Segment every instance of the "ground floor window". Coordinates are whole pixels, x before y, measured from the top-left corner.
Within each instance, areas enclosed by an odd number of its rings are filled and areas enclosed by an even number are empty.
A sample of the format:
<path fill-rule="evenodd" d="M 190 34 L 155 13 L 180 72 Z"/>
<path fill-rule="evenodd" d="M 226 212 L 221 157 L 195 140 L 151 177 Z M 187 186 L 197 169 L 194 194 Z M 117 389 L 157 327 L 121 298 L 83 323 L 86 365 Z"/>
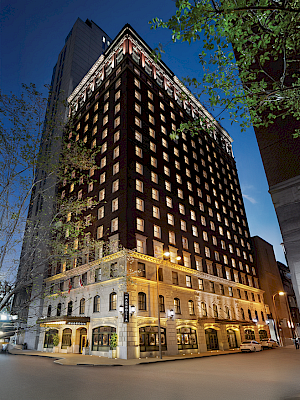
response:
<path fill-rule="evenodd" d="M 260 340 L 268 338 L 268 334 L 266 330 L 259 330 L 259 334 Z"/>
<path fill-rule="evenodd" d="M 54 347 L 53 343 L 53 339 L 54 335 L 58 334 L 58 330 L 56 329 L 51 329 L 45 332 L 44 348 L 52 348 Z"/>
<path fill-rule="evenodd" d="M 71 342 L 72 330 L 69 328 L 67 328 L 63 330 L 62 341 L 61 349 L 65 349 L 70 346 L 71 346 Z"/>
<path fill-rule="evenodd" d="M 178 329 L 177 330 L 177 340 L 178 348 L 179 350 L 186 349 L 197 349 L 198 347 L 197 343 L 196 330 L 188 327 L 183 327 Z"/>
<path fill-rule="evenodd" d="M 245 339 L 248 340 L 255 340 L 255 334 L 254 330 L 248 329 L 246 329 L 245 332 Z"/>
<path fill-rule="evenodd" d="M 158 351 L 159 349 L 158 331 L 158 327 L 156 326 L 147 326 L 139 328 L 139 336 L 140 350 L 141 352 L 150 351 Z M 166 335 L 166 330 L 165 328 L 161 328 L 161 345 L 162 351 L 163 351 L 167 350 Z"/>
<path fill-rule="evenodd" d="M 92 334 L 92 351 L 108 351 L 110 347 L 111 335 L 116 332 L 116 328 L 108 326 L 104 326 L 93 329 Z"/>

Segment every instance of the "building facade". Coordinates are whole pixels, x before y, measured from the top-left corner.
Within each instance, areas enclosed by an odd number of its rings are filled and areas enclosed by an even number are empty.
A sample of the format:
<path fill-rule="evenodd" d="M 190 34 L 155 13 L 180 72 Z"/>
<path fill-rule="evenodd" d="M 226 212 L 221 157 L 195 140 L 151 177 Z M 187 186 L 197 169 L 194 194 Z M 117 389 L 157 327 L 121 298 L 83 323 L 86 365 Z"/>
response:
<path fill-rule="evenodd" d="M 97 201 L 97 205 L 86 212 L 86 234 L 98 241 L 95 253 L 63 264 L 62 271 L 53 268 L 45 282 L 49 294 L 44 299 L 42 315 L 37 322 L 41 327 L 38 348 L 52 351 L 54 334 L 59 336 L 59 352 L 81 352 L 85 349 L 95 355 L 108 355 L 112 333 L 118 334 L 117 356 L 123 359 L 158 355 L 158 313 L 161 321 L 162 353 L 170 355 L 180 353 L 235 348 L 245 339 L 259 339 L 269 335 L 264 304 L 263 292 L 260 288 L 248 226 L 229 135 L 180 82 L 163 62 L 154 63 L 148 46 L 130 26 L 126 25 L 68 98 L 75 129 L 65 133 L 70 146 L 79 140 L 91 149 L 100 150 L 96 156 L 96 166 L 84 177 L 76 170 L 58 191 L 60 197 L 75 195 L 78 199 L 89 198 Z M 209 135 L 199 124 L 199 133 L 193 137 L 186 131 L 173 141 L 169 135 L 181 124 L 203 116 L 209 120 Z"/>
<path fill-rule="evenodd" d="M 50 86 L 50 92 L 40 148 L 40 154 L 36 171 L 35 183 L 32 191 L 17 277 L 17 286 L 22 287 L 14 297 L 13 306 L 13 312 L 18 315 L 19 328 L 24 328 L 25 337 L 20 340 L 27 342 L 30 347 L 35 348 L 39 337 L 39 332 L 35 323 L 36 317 L 42 312 L 43 298 L 42 294 L 43 286 L 43 281 L 48 268 L 47 259 L 47 248 L 49 244 L 49 229 L 55 208 L 56 194 L 56 179 L 55 166 L 58 162 L 61 146 L 64 127 L 68 117 L 68 111 L 64 102 L 99 57 L 108 47 L 111 41 L 107 34 L 92 21 L 88 20 L 84 22 L 78 18 L 65 40 L 65 44 L 59 54 L 57 62 L 53 69 L 53 73 Z M 43 165 L 43 160 L 46 160 L 47 165 Z"/>

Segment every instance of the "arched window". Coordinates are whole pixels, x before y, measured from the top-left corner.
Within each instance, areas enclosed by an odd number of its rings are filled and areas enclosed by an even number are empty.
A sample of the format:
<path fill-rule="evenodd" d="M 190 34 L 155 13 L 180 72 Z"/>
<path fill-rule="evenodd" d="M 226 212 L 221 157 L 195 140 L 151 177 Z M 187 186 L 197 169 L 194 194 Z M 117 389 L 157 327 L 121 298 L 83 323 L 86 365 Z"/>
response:
<path fill-rule="evenodd" d="M 201 303 L 202 317 L 207 317 L 207 310 L 206 303 L 204 302 Z"/>
<path fill-rule="evenodd" d="M 115 292 L 111 292 L 113 293 L 110 293 L 109 306 L 109 310 L 116 310 L 117 304 L 117 294 Z"/>
<path fill-rule="evenodd" d="M 174 310 L 176 314 L 181 314 L 180 305 L 180 299 L 178 298 L 174 298 Z"/>
<path fill-rule="evenodd" d="M 189 315 L 195 315 L 194 307 L 194 303 L 191 299 L 190 301 L 189 299 L 188 304 Z"/>
<path fill-rule="evenodd" d="M 248 317 L 251 321 L 252 320 L 252 316 L 251 311 L 252 310 L 248 309 Z"/>
<path fill-rule="evenodd" d="M 72 315 L 73 303 L 71 300 L 69 303 L 68 301 L 67 312 L 67 316 L 71 316 Z"/>
<path fill-rule="evenodd" d="M 242 320 L 245 320 L 245 316 L 243 308 L 241 308 L 241 316 Z"/>
<path fill-rule="evenodd" d="M 254 330 L 250 329 L 246 329 L 245 332 L 245 339 L 248 340 L 255 340 L 255 334 Z"/>
<path fill-rule="evenodd" d="M 268 338 L 268 334 L 266 330 L 259 330 L 259 334 L 260 340 Z"/>
<path fill-rule="evenodd" d="M 100 297 L 101 296 L 97 295 L 94 297 L 93 306 L 93 312 L 100 312 Z"/>
<path fill-rule="evenodd" d="M 108 326 L 100 326 L 102 327 L 95 328 L 93 329 L 92 334 L 92 350 L 95 351 L 108 351 L 109 349 L 111 339 L 111 335 L 116 332 L 116 328 Z"/>
<path fill-rule="evenodd" d="M 62 306 L 61 303 L 58 303 L 57 308 L 57 316 L 61 316 L 61 310 Z"/>
<path fill-rule="evenodd" d="M 53 339 L 54 335 L 58 334 L 58 330 L 56 329 L 51 329 L 45 332 L 44 348 L 53 348 Z"/>
<path fill-rule="evenodd" d="M 63 330 L 62 339 L 62 344 L 61 348 L 64 349 L 70 346 L 71 346 L 71 340 L 72 330 L 68 328 L 67 328 Z"/>
<path fill-rule="evenodd" d="M 80 305 L 79 314 L 84 314 L 85 312 L 85 300 L 83 297 L 80 301 Z"/>
<path fill-rule="evenodd" d="M 47 313 L 47 317 L 50 317 L 51 315 L 51 305 L 48 305 Z"/>
<path fill-rule="evenodd" d="M 265 320 L 263 311 L 261 311 L 261 315 L 262 321 L 266 321 Z"/>
<path fill-rule="evenodd" d="M 165 296 L 159 295 L 159 308 L 160 312 L 165 312 L 164 297 Z"/>
<path fill-rule="evenodd" d="M 218 310 L 217 305 L 213 304 L 213 314 L 214 318 L 218 318 Z"/>
<path fill-rule="evenodd" d="M 145 311 L 146 309 L 146 294 L 143 292 L 139 292 L 138 295 L 138 309 L 142 311 Z"/>

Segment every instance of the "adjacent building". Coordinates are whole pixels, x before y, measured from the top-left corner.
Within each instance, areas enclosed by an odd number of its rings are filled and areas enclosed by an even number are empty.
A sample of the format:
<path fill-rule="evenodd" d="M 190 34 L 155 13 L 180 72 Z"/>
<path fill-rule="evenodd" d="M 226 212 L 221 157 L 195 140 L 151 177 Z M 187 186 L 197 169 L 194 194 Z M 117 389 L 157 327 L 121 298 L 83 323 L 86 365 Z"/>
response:
<path fill-rule="evenodd" d="M 79 141 L 98 152 L 95 165 L 85 177 L 75 170 L 58 191 L 58 197 L 73 196 L 97 200 L 97 205 L 86 212 L 86 234 L 97 241 L 96 251 L 63 264 L 61 271 L 53 267 L 44 281 L 49 293 L 43 301 L 41 316 L 36 322 L 40 326 L 38 350 L 52 351 L 54 337 L 58 334 L 59 341 L 58 350 L 62 352 L 89 352 L 95 355 L 107 355 L 110 348 L 110 339 L 115 332 L 118 336 L 117 358 L 133 358 L 159 355 L 158 328 L 160 319 L 162 352 L 168 355 L 190 352 L 235 348 L 245 339 L 258 339 L 269 336 L 263 293 L 260 287 L 236 166 L 231 147 L 232 138 L 192 95 L 162 61 L 154 62 L 150 55 L 152 50 L 130 26 L 126 24 L 107 50 L 99 58 L 69 97 L 70 115 L 74 120 L 74 128 L 65 134 L 70 146 Z M 204 115 L 209 122 L 210 133 L 200 127 L 195 137 L 184 131 L 177 140 L 172 140 L 169 135 L 178 128 L 181 122 L 197 119 Z M 68 246 L 79 246 L 68 239 Z"/>
<path fill-rule="evenodd" d="M 36 348 L 39 333 L 35 324 L 36 316 L 41 314 L 43 302 L 43 281 L 48 268 L 47 258 L 48 260 L 47 248 L 49 244 L 49 229 L 55 208 L 56 196 L 56 180 L 55 167 L 59 158 L 64 127 L 68 117 L 68 110 L 65 105 L 65 101 L 99 57 L 108 47 L 111 41 L 107 34 L 92 21 L 88 20 L 84 22 L 78 18 L 65 40 L 65 43 L 54 66 L 42 139 L 40 147 L 39 166 L 36 171 L 35 183 L 32 192 L 25 233 L 23 242 L 17 279 L 17 283 L 21 288 L 14 298 L 13 307 L 13 312 L 17 314 L 20 328 L 26 328 L 25 338 L 22 339 L 32 348 Z"/>

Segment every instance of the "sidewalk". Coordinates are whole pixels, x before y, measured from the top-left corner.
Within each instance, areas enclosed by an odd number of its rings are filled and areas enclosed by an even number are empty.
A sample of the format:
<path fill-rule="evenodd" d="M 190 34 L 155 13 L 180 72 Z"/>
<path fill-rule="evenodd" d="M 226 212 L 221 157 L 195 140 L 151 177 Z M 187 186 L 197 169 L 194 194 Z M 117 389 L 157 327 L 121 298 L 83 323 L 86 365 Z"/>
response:
<path fill-rule="evenodd" d="M 40 357 L 53 358 L 55 363 L 62 365 L 100 366 L 126 366 L 147 364 L 161 362 L 176 361 L 186 359 L 192 359 L 206 357 L 240 353 L 239 349 L 223 351 L 211 351 L 198 354 L 190 354 L 171 356 L 165 356 L 161 359 L 157 358 L 146 358 L 123 360 L 125 359 L 112 359 L 91 355 L 90 355 L 59 353 L 53 353 L 29 350 L 20 350 L 14 349 L 9 351 L 10 354 L 17 355 L 38 356 Z"/>

